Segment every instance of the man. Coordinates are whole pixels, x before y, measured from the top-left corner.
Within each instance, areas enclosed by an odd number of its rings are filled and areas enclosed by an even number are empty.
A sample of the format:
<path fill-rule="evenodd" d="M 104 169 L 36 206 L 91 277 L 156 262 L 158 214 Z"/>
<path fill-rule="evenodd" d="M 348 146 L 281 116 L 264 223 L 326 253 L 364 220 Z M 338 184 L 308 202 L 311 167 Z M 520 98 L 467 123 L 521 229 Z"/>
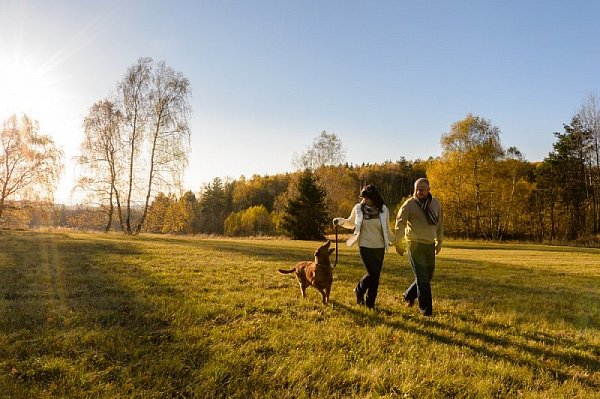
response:
<path fill-rule="evenodd" d="M 404 202 L 397 215 L 395 227 L 395 233 L 397 241 L 395 247 L 398 254 L 403 255 L 405 249 L 402 239 L 406 240 L 409 258 L 415 279 L 402 296 L 410 308 L 418 297 L 419 309 L 424 316 L 432 316 L 432 297 L 430 284 L 435 268 L 435 257 L 441 250 L 443 238 L 443 216 L 440 202 L 430 194 L 429 180 L 420 177 L 415 183 L 413 197 Z"/>

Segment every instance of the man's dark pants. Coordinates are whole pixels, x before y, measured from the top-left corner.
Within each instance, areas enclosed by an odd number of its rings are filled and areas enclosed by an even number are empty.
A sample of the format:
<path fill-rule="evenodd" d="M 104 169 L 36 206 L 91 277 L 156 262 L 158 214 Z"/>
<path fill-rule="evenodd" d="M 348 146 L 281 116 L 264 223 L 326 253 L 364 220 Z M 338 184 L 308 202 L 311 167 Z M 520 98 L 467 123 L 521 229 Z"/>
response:
<path fill-rule="evenodd" d="M 404 293 L 404 298 L 406 301 L 415 300 L 418 296 L 419 308 L 421 313 L 428 316 L 432 314 L 432 295 L 430 282 L 433 276 L 435 268 L 435 244 L 425 244 L 417 242 L 411 242 L 408 249 L 408 253 L 415 280 Z"/>

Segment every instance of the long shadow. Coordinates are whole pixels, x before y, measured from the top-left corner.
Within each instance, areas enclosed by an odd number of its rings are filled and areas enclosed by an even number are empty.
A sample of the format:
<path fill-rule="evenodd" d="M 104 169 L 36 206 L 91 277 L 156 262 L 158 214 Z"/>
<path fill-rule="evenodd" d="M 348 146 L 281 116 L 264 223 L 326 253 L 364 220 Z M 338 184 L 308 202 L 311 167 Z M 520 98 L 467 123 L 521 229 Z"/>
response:
<path fill-rule="evenodd" d="M 600 329 L 600 289 L 600 276 L 590 275 L 574 275 L 554 270 L 535 271 L 528 267 L 511 264 L 450 258 L 441 258 L 437 263 L 432 285 L 437 298 L 470 302 L 474 308 L 485 310 L 495 305 L 507 308 L 512 308 L 516 311 L 533 314 L 537 317 L 544 317 L 551 323 L 561 320 L 577 328 L 585 328 Z M 388 278 L 386 282 L 401 292 L 412 278 L 408 266 L 383 269 Z M 582 320 L 581 315 L 589 315 Z"/>
<path fill-rule="evenodd" d="M 581 346 L 580 342 L 544 334 L 528 334 L 526 338 L 539 344 L 545 344 L 550 337 L 554 345 L 560 348 L 559 352 L 545 350 L 532 346 L 517 342 L 522 336 L 515 334 L 511 340 L 511 334 L 507 332 L 504 325 L 495 326 L 484 333 L 465 328 L 458 327 L 450 322 L 439 321 L 435 318 L 425 318 L 417 313 L 409 314 L 398 314 L 386 309 L 378 309 L 366 315 L 355 307 L 336 303 L 333 309 L 337 312 L 353 318 L 356 325 L 363 326 L 386 325 L 394 329 L 410 335 L 418 335 L 443 344 L 467 349 L 488 358 L 499 361 L 508 361 L 517 367 L 525 365 L 536 373 L 549 375 L 559 382 L 576 381 L 585 386 L 596 391 L 600 390 L 600 382 L 596 376 L 600 370 L 600 358 L 597 356 L 600 348 L 596 347 L 590 347 L 591 354 L 580 354 L 572 351 L 567 355 L 563 354 L 565 348 L 570 349 Z M 480 325 L 482 321 L 474 317 L 467 317 L 467 321 L 475 325 Z M 558 362 L 560 366 L 549 365 L 548 359 Z M 574 366 L 583 369 L 584 373 L 573 370 Z M 516 349 L 519 354 L 513 354 Z"/>
<path fill-rule="evenodd" d="M 141 375 L 146 376 L 144 389 L 169 381 L 172 387 L 162 386 L 160 391 L 180 391 L 189 381 L 182 370 L 178 379 L 164 379 L 169 370 L 159 370 L 153 365 L 165 362 L 160 353 L 175 353 L 170 347 L 177 344 L 171 320 L 164 316 L 168 311 L 157 307 L 151 298 L 168 296 L 175 304 L 184 297 L 176 288 L 142 270 L 136 262 L 144 253 L 137 245 L 112 239 L 88 241 L 62 235 L 27 232 L 10 234 L 1 241 L 0 284 L 0 331 L 8 340 L 8 349 L 4 356 L 13 366 L 12 378 L 35 391 L 38 387 L 61 382 L 65 371 L 49 370 L 40 363 L 39 358 L 64 357 L 85 375 L 94 375 L 98 383 L 121 386 Z M 178 354 L 177 363 L 189 365 L 181 369 L 189 371 L 203 363 L 209 349 L 198 348 L 193 351 Z M 85 397 L 84 388 L 89 386 L 89 382 L 81 381 L 78 376 L 72 376 L 73 386 L 63 388 L 72 397 Z"/>
<path fill-rule="evenodd" d="M 222 239 L 181 238 L 159 237 L 152 237 L 152 241 L 159 241 L 171 243 L 175 245 L 187 245 L 229 254 L 234 253 L 250 257 L 256 259 L 280 262 L 283 264 L 294 264 L 295 262 L 314 259 L 314 251 L 326 241 L 289 241 L 263 240 L 248 240 Z M 340 252 L 340 256 L 346 256 Z"/>
<path fill-rule="evenodd" d="M 418 334 L 428 337 L 439 342 L 468 349 L 474 352 L 499 361 L 509 361 L 515 365 L 525 365 L 534 370 L 539 371 L 543 374 L 552 375 L 558 382 L 563 383 L 570 380 L 577 381 L 583 385 L 596 390 L 600 389 L 600 382 L 592 378 L 600 369 L 600 363 L 597 357 L 577 355 L 570 353 L 565 363 L 565 355 L 527 345 L 517 343 L 506 338 L 501 337 L 507 333 L 504 329 L 493 329 L 485 333 L 476 332 L 465 328 L 458 328 L 453 325 L 432 320 L 420 320 L 418 323 L 424 326 L 423 330 L 416 330 Z M 408 331 L 416 331 L 411 328 L 407 329 L 406 324 L 398 322 L 387 322 L 391 327 Z M 553 366 L 542 360 L 550 358 L 562 362 L 564 367 Z M 579 343 L 567 340 L 562 340 L 563 345 L 569 348 L 575 348 Z M 574 365 L 581 368 L 587 373 L 581 373 L 572 370 Z M 519 350 L 519 355 L 511 354 L 510 348 Z M 470 340 L 481 340 L 484 344 L 477 344 Z M 443 335 L 435 330 L 444 330 Z M 544 343 L 540 339 L 537 343 Z M 467 338 L 456 338 L 463 336 Z"/>

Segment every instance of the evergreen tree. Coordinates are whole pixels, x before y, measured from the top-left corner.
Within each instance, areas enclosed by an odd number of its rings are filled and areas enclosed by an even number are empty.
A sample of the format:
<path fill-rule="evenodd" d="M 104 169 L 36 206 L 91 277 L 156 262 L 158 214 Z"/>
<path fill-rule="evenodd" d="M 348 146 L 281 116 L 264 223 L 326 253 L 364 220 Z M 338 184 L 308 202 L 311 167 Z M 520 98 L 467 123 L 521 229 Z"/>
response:
<path fill-rule="evenodd" d="M 221 179 L 217 177 L 213 180 L 212 184 L 208 184 L 204 189 L 199 202 L 200 231 L 204 233 L 217 234 L 223 234 L 223 225 L 227 216 L 226 211 L 226 201 L 227 199 L 224 185 Z"/>
<path fill-rule="evenodd" d="M 297 193 L 294 197 L 290 198 L 285 206 L 282 225 L 283 230 L 294 239 L 309 240 L 320 240 L 324 238 L 325 229 L 329 222 L 326 210 L 326 194 L 323 188 L 318 186 L 313 172 L 306 168 L 299 178 L 297 186 Z"/>
<path fill-rule="evenodd" d="M 582 126 L 580 119 L 576 116 L 572 120 L 571 125 L 564 125 L 565 133 L 554 133 L 558 140 L 553 145 L 553 150 L 544 161 L 547 166 L 543 170 L 551 176 L 541 176 L 539 186 L 548 190 L 554 190 L 557 194 L 558 203 L 567 218 L 564 224 L 567 239 L 575 239 L 586 234 L 586 214 L 589 214 L 589 193 L 590 189 L 588 184 L 590 180 L 586 166 L 586 150 L 590 148 L 590 143 L 592 138 L 591 133 Z M 546 182 L 549 186 L 541 184 Z"/>

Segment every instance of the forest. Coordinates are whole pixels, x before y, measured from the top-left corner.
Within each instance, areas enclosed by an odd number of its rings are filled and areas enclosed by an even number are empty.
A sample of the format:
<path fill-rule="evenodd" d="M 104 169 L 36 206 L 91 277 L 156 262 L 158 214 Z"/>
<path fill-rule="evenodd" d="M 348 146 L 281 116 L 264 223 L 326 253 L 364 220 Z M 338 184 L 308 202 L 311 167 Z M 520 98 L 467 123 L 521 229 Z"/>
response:
<path fill-rule="evenodd" d="M 412 195 L 413 182 L 420 177 L 427 177 L 431 182 L 433 194 L 441 200 L 444 210 L 446 235 L 450 237 L 495 240 L 514 240 L 544 242 L 572 242 L 588 245 L 598 244 L 600 171 L 595 137 L 586 129 L 580 117 L 576 116 L 557 136 L 552 152 L 541 162 L 529 162 L 514 148 L 504 149 L 500 142 L 500 132 L 490 121 L 473 115 L 454 124 L 449 133 L 442 136 L 443 153 L 440 157 L 413 161 L 403 159 L 375 164 L 353 165 L 348 164 L 322 165 L 291 173 L 226 180 L 217 177 L 196 193 L 188 191 L 179 196 L 169 193 L 159 192 L 151 202 L 141 232 L 167 234 L 205 234 L 235 236 L 259 236 L 292 235 L 285 227 L 285 215 L 290 201 L 305 196 L 310 208 L 320 207 L 325 215 L 322 233 L 332 233 L 328 221 L 337 216 L 347 216 L 358 198 L 361 187 L 367 184 L 376 184 L 392 212 L 392 218 L 405 199 Z M 106 204 L 66 207 L 62 205 L 29 203 L 5 207 L 2 217 L 2 226 L 27 228 L 48 226 L 95 230 L 120 230 L 119 222 L 109 216 L 110 206 Z M 313 198 L 298 188 L 306 179 L 320 194 Z M 337 138 L 324 132 L 314 145 L 326 146 L 326 140 L 335 142 Z M 139 214 L 142 208 L 134 208 Z"/>

